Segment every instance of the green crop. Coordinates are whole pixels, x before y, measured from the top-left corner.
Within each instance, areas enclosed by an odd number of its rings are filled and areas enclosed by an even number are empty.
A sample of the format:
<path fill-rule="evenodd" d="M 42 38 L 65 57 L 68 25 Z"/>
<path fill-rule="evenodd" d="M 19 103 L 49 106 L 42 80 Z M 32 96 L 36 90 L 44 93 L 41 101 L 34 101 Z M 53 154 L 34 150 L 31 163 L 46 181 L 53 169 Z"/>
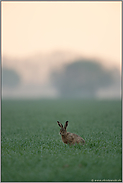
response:
<path fill-rule="evenodd" d="M 86 181 L 94 181 L 98 180 L 102 181 L 106 180 L 111 181 L 122 181 L 122 132 L 121 109 L 121 101 L 85 100 L 2 100 L 1 135 L 1 181 L 10 182 L 25 181 L 33 182 L 37 181 L 41 182 L 50 181 L 56 182 L 62 181 L 79 182 Z M 84 138 L 86 143 L 84 146 L 78 145 L 70 146 L 63 143 L 59 134 L 60 129 L 57 123 L 58 119 L 63 125 L 68 119 L 69 123 L 67 129 L 70 133 L 75 133 Z"/>

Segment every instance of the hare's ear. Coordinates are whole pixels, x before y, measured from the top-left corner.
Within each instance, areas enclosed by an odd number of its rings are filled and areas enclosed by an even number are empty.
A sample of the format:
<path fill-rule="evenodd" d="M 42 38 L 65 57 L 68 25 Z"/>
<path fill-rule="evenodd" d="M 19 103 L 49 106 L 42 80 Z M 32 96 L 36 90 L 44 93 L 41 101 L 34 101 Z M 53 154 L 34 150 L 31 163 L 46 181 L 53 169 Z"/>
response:
<path fill-rule="evenodd" d="M 68 125 L 68 121 L 67 120 L 64 126 L 65 130 L 66 129 Z"/>
<path fill-rule="evenodd" d="M 63 125 L 58 121 L 57 120 L 58 125 L 62 128 L 63 128 Z"/>

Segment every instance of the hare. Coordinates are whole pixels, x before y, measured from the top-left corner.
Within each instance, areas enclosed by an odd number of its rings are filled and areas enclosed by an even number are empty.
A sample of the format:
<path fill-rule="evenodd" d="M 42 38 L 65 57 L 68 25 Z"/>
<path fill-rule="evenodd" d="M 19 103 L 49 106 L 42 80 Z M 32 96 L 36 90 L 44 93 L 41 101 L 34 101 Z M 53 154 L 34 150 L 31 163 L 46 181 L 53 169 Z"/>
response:
<path fill-rule="evenodd" d="M 66 129 L 68 125 L 68 121 L 67 120 L 65 124 L 63 128 L 63 126 L 58 120 L 57 122 L 60 127 L 61 127 L 60 132 L 61 138 L 62 136 L 62 141 L 66 144 L 70 144 L 71 145 L 76 143 L 80 143 L 84 145 L 85 144 L 85 140 L 81 137 L 73 133 L 67 132 Z"/>

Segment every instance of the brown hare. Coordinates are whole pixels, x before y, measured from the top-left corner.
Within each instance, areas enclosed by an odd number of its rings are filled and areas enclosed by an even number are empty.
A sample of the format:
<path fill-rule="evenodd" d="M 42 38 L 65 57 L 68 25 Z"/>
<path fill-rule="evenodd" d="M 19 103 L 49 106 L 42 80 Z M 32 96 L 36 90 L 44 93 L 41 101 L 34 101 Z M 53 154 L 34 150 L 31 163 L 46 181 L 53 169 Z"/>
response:
<path fill-rule="evenodd" d="M 61 138 L 62 136 L 62 141 L 66 144 L 67 144 L 71 145 L 76 143 L 80 143 L 84 145 L 85 144 L 85 140 L 81 137 L 73 133 L 67 132 L 66 129 L 68 125 L 68 121 L 67 120 L 65 124 L 63 128 L 63 126 L 58 120 L 57 122 L 60 127 L 61 127 L 60 132 Z"/>

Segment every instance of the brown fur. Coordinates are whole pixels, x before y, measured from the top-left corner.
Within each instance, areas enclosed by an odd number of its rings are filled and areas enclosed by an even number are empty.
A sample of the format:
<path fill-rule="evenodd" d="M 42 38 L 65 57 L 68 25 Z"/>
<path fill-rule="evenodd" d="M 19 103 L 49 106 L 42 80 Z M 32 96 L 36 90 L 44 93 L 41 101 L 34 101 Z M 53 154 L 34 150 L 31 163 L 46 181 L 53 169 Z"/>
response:
<path fill-rule="evenodd" d="M 62 141 L 66 144 L 70 144 L 71 145 L 77 143 L 85 144 L 85 140 L 81 137 L 73 133 L 67 132 L 66 129 L 68 125 L 68 121 L 67 120 L 65 124 L 63 128 L 63 126 L 58 120 L 57 122 L 60 127 L 61 127 L 60 132 L 61 138 L 62 136 Z"/>

